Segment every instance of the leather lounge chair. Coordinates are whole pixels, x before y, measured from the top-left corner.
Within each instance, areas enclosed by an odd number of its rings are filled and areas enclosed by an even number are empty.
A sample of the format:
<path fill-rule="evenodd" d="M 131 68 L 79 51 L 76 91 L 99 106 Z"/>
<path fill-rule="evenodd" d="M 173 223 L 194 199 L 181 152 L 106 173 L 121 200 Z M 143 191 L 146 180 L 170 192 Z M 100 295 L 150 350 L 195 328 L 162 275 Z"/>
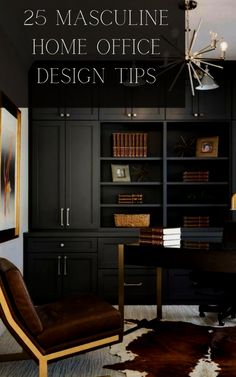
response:
<path fill-rule="evenodd" d="M 113 344 L 122 341 L 123 331 L 123 323 L 119 312 L 109 304 L 95 296 L 79 295 L 64 298 L 56 302 L 39 306 L 34 306 L 28 292 L 22 276 L 20 272 L 11 262 L 4 258 L 0 258 L 0 316 L 7 328 L 23 349 L 26 354 L 2 355 L 1 356 L 1 361 L 5 361 L 25 359 L 27 354 L 29 358 L 33 358 L 39 365 L 39 377 L 48 377 L 48 362 L 104 346 Z"/>

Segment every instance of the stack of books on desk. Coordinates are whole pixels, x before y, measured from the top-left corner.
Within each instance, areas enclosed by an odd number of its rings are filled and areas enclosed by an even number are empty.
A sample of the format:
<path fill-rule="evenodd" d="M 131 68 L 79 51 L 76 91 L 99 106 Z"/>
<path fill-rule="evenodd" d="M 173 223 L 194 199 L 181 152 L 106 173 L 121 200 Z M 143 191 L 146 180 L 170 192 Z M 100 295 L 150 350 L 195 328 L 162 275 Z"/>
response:
<path fill-rule="evenodd" d="M 141 228 L 140 230 L 139 243 L 143 245 L 152 245 L 168 247 L 173 247 L 180 248 L 181 244 L 181 228 L 168 228 L 157 227 L 153 228 Z"/>

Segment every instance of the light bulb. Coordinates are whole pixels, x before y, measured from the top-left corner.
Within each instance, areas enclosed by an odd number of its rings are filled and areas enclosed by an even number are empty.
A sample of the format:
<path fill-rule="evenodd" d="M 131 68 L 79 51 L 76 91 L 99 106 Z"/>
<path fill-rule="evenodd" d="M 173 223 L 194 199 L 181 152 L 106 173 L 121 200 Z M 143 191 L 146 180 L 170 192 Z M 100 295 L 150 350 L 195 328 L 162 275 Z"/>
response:
<path fill-rule="evenodd" d="M 222 41 L 220 44 L 221 51 L 225 52 L 226 51 L 228 47 L 228 43 L 226 41 Z"/>
<path fill-rule="evenodd" d="M 226 53 L 226 51 L 228 47 L 228 43 L 226 41 L 222 41 L 220 44 L 221 52 L 221 59 L 225 59 Z"/>
<path fill-rule="evenodd" d="M 211 39 L 211 47 L 216 48 L 217 40 L 217 33 L 212 31 L 210 31 Z"/>

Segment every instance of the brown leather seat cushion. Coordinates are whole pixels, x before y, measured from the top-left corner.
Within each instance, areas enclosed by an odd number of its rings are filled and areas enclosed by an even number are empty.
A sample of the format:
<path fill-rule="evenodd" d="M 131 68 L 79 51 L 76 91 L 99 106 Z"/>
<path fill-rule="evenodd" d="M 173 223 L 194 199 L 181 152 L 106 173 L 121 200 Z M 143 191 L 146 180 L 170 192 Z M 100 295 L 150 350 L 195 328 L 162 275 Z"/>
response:
<path fill-rule="evenodd" d="M 66 344 L 71 345 L 75 339 L 77 344 L 82 343 L 84 339 L 92 338 L 91 340 L 97 339 L 117 333 L 117 330 L 121 330 L 121 317 L 119 312 L 109 304 L 97 297 L 90 295 L 77 295 L 66 298 L 54 303 L 44 305 L 37 307 L 37 311 L 43 325 L 44 331 L 37 336 L 38 343 L 46 350 L 56 347 L 58 349 L 57 345 L 63 345 L 64 348 Z"/>

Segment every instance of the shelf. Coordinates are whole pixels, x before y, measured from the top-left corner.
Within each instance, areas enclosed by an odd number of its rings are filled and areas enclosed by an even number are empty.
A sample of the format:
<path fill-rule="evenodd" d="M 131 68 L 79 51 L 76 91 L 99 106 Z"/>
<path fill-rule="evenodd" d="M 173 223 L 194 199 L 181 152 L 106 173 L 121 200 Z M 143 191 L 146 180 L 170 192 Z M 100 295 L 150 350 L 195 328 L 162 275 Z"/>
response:
<path fill-rule="evenodd" d="M 167 161 L 228 161 L 229 159 L 229 157 L 204 157 L 206 158 L 200 157 L 167 157 Z"/>
<path fill-rule="evenodd" d="M 160 204 L 101 204 L 100 207 L 105 208 L 131 208 L 160 208 L 163 206 Z"/>
<path fill-rule="evenodd" d="M 131 186 L 158 186 L 162 185 L 162 182 L 101 182 L 100 185 L 103 186 L 120 186 L 124 185 Z"/>
<path fill-rule="evenodd" d="M 229 185 L 229 182 L 226 181 L 222 182 L 175 182 L 171 181 L 173 182 L 167 182 L 167 185 L 171 185 L 186 186 L 200 186 L 198 185 L 207 186 L 214 186 L 218 185 L 223 186 Z"/>
<path fill-rule="evenodd" d="M 160 157 L 101 157 L 100 160 L 103 161 L 110 161 L 114 162 L 125 161 L 160 161 L 164 160 Z"/>
<path fill-rule="evenodd" d="M 216 203 L 209 204 L 211 203 L 203 204 L 198 204 L 200 203 L 193 204 L 190 203 L 186 204 L 167 204 L 167 207 L 182 208 L 212 208 L 210 207 L 219 208 L 227 208 L 228 206 L 228 204 L 214 204 Z"/>

